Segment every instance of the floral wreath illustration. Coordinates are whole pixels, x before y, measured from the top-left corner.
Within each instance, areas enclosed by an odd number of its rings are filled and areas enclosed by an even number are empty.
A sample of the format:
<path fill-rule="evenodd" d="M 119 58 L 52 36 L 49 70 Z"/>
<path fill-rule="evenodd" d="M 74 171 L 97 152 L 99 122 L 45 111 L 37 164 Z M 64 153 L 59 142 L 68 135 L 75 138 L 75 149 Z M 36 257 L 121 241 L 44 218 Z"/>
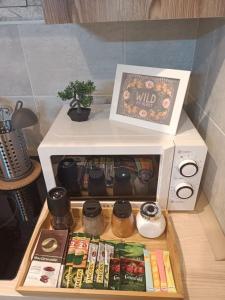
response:
<path fill-rule="evenodd" d="M 171 106 L 171 100 L 173 93 L 173 89 L 170 84 L 164 81 L 159 82 L 155 82 L 151 80 L 143 80 L 134 79 L 126 84 L 128 85 L 123 89 L 122 95 L 123 103 L 123 110 L 126 115 L 132 115 L 133 117 L 156 121 L 163 120 L 167 118 L 170 106 Z M 151 108 L 145 109 L 136 105 L 138 104 L 129 103 L 132 89 L 144 89 L 150 90 L 156 94 L 157 94 L 157 98 L 156 105 Z"/>

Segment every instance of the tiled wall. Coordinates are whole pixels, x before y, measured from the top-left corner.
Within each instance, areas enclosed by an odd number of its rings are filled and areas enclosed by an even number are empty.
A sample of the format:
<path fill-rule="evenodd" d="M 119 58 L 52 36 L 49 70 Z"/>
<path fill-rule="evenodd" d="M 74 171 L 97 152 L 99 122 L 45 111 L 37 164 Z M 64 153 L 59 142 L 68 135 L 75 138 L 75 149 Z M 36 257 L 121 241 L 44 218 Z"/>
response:
<path fill-rule="evenodd" d="M 68 82 L 76 79 L 83 80 L 92 79 L 96 84 L 97 88 L 95 101 L 110 101 L 112 93 L 116 67 L 117 63 L 151 66 L 167 68 L 192 69 L 196 40 L 198 20 L 181 21 L 166 21 L 93 24 L 80 26 L 76 25 L 46 25 L 42 24 L 8 25 L 0 25 L 0 91 L 1 95 L 0 102 L 12 103 L 19 99 L 23 100 L 26 106 L 32 108 L 39 116 L 40 124 L 33 129 L 28 129 L 29 146 L 33 153 L 62 105 L 62 101 L 56 96 L 58 90 L 63 89 Z"/>
<path fill-rule="evenodd" d="M 195 57 L 193 67 L 192 79 L 190 89 L 190 95 L 188 107 L 189 114 L 198 128 L 202 136 L 205 140 L 208 146 L 208 154 L 202 183 L 203 189 L 209 201 L 215 212 L 223 230 L 225 231 L 225 19 L 220 19 L 216 20 L 202 20 L 199 24 L 198 37 L 196 45 Z"/>

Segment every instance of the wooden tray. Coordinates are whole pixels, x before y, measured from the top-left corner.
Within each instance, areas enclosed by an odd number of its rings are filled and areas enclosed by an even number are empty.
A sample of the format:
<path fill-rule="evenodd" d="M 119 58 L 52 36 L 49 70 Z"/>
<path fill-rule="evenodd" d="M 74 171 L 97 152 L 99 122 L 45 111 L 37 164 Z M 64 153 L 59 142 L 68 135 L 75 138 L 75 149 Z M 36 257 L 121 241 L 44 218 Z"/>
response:
<path fill-rule="evenodd" d="M 167 223 L 166 232 L 161 237 L 154 239 L 148 239 L 140 236 L 137 231 L 130 237 L 122 240 L 127 241 L 140 242 L 145 244 L 147 249 L 151 250 L 158 249 L 169 250 L 172 268 L 176 285 L 177 293 L 161 292 L 148 292 L 126 291 L 103 290 L 89 289 L 54 288 L 32 287 L 25 287 L 23 286 L 32 258 L 33 252 L 39 236 L 41 229 L 47 229 L 51 228 L 50 223 L 50 216 L 46 202 L 45 204 L 26 251 L 18 275 L 18 280 L 16 290 L 23 295 L 34 295 L 41 296 L 39 295 L 66 297 L 89 298 L 96 299 L 105 298 L 109 299 L 116 298 L 120 299 L 131 298 L 140 298 L 140 297 L 152 299 L 184 299 L 181 273 L 180 254 L 180 250 L 176 234 L 169 214 L 165 211 L 165 215 Z M 103 206 L 103 213 L 105 218 L 106 228 L 105 232 L 101 237 L 104 239 L 115 239 L 119 240 L 119 238 L 115 237 L 111 231 L 110 225 L 112 208 Z M 74 229 L 74 231 L 82 232 L 81 215 L 82 211 L 81 207 L 77 207 L 75 202 L 71 202 L 73 214 L 76 222 Z M 133 209 L 135 215 L 137 213 L 137 209 Z"/>

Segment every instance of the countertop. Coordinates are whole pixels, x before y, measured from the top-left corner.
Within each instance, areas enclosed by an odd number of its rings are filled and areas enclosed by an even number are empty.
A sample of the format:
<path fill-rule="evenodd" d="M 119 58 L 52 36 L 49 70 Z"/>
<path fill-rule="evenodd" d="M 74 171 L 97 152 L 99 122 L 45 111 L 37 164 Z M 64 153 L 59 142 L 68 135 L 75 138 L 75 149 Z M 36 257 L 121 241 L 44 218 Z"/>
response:
<path fill-rule="evenodd" d="M 201 193 L 198 200 L 196 211 L 192 212 L 172 212 L 171 215 L 178 236 L 183 257 L 183 272 L 185 295 L 185 299 L 196 300 L 213 300 L 225 300 L 225 260 L 221 261 L 215 260 L 225 252 L 225 238 L 209 205 L 205 198 L 203 193 Z M 0 281 L 0 299 L 22 296 L 15 291 L 16 279 L 12 281 Z M 34 300 L 44 298 L 36 297 L 25 297 Z"/>

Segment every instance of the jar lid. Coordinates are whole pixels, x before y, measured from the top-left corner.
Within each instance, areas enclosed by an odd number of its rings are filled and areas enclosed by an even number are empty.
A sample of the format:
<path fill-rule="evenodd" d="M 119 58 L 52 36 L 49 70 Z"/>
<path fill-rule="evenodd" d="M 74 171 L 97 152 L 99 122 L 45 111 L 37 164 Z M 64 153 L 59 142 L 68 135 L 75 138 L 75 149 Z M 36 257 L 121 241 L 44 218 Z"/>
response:
<path fill-rule="evenodd" d="M 140 209 L 141 216 L 146 219 L 150 220 L 151 219 L 156 219 L 160 217 L 161 215 L 161 209 L 159 205 L 156 202 L 150 201 L 148 202 L 143 203 Z"/>
<path fill-rule="evenodd" d="M 94 199 L 92 199 L 85 201 L 85 203 L 83 205 L 83 215 L 87 217 L 94 218 L 92 217 L 96 217 L 101 213 L 102 209 L 99 201 Z"/>
<path fill-rule="evenodd" d="M 129 170 L 127 168 L 123 167 L 118 167 L 120 168 L 116 169 L 115 174 L 115 179 L 118 179 L 116 180 L 121 181 L 130 180 L 131 176 Z"/>
<path fill-rule="evenodd" d="M 121 218 L 129 218 L 132 213 L 132 207 L 129 201 L 127 200 L 117 200 L 114 204 L 113 209 L 113 213 L 116 217 Z"/>
<path fill-rule="evenodd" d="M 93 168 L 95 169 L 91 169 L 89 172 L 89 176 L 91 180 L 97 180 L 104 179 L 104 171 L 102 169 L 98 168 Z"/>

